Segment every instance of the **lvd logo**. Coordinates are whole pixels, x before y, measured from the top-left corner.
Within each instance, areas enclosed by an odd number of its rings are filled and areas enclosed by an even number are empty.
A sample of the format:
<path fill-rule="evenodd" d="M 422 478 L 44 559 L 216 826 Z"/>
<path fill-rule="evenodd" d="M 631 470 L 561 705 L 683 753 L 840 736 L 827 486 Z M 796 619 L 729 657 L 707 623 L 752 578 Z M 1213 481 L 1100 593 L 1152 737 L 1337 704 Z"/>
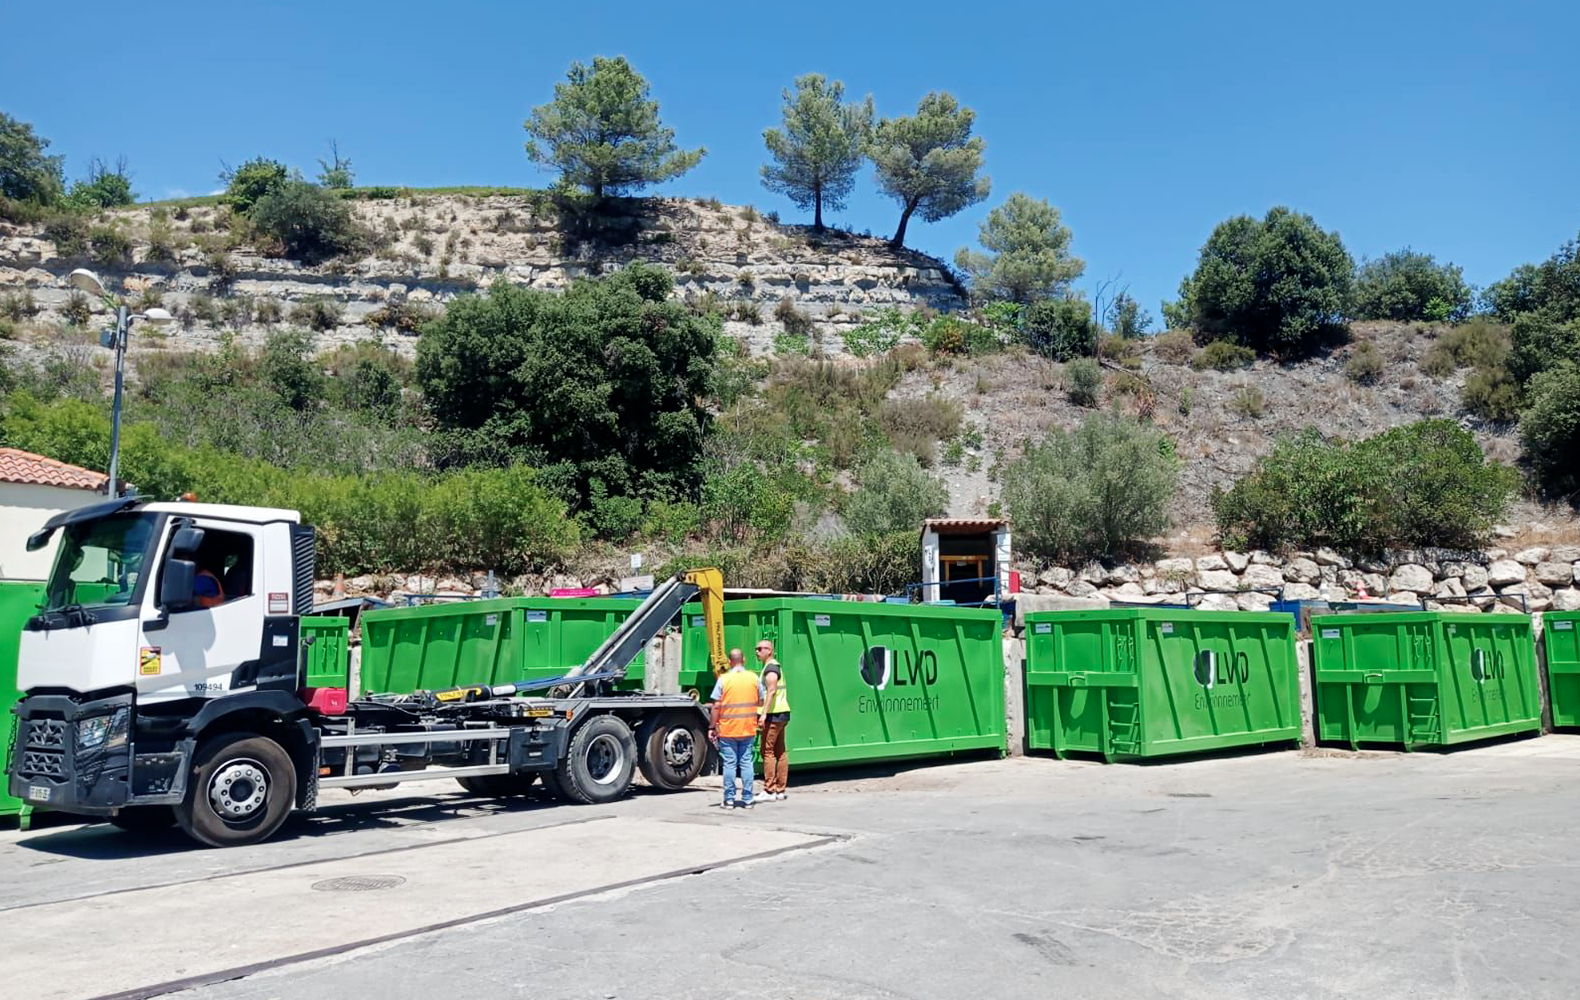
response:
<path fill-rule="evenodd" d="M 897 657 L 894 651 L 886 647 L 869 647 L 862 654 L 859 660 L 860 676 L 865 683 L 877 690 L 883 690 L 892 682 L 895 687 L 908 686 L 928 686 L 936 683 L 939 675 L 938 659 L 935 653 L 925 650 L 915 655 L 906 652 Z"/>
<path fill-rule="evenodd" d="M 1483 685 L 1489 679 L 1502 680 L 1505 676 L 1505 662 L 1504 655 L 1499 651 L 1494 651 L 1490 654 L 1485 650 L 1477 649 L 1472 651 L 1470 666 L 1470 672 L 1472 679 Z"/>
<path fill-rule="evenodd" d="M 1202 650 L 1195 657 L 1193 671 L 1196 682 L 1208 690 L 1219 684 L 1246 684 L 1251 676 L 1247 654 L 1240 652 L 1231 657 L 1221 657 L 1213 650 Z"/>

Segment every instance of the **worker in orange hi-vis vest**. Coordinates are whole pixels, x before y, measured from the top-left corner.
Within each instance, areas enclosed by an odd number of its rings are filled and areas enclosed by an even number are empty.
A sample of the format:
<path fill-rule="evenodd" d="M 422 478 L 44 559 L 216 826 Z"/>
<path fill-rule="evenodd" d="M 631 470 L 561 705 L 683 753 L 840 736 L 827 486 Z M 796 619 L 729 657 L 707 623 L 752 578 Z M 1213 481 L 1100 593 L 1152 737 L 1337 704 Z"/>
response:
<path fill-rule="evenodd" d="M 718 745 L 723 771 L 723 798 L 721 807 L 753 809 L 754 763 L 754 748 L 759 722 L 759 711 L 765 700 L 763 685 L 757 673 L 746 669 L 741 649 L 731 649 L 729 655 L 730 669 L 720 676 L 712 693 L 710 738 Z M 736 798 L 737 773 L 741 783 L 741 796 Z"/>

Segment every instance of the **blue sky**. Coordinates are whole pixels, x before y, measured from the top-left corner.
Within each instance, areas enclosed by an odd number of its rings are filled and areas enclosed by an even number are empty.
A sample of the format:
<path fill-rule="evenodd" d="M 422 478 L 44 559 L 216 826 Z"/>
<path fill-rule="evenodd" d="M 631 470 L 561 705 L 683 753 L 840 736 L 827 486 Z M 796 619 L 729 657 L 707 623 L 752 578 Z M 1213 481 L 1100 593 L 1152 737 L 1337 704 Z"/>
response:
<path fill-rule="evenodd" d="M 522 121 L 575 59 L 624 53 L 646 76 L 681 144 L 709 148 L 702 166 L 662 190 L 798 214 L 760 186 L 761 130 L 777 122 L 781 90 L 796 74 L 819 70 L 875 97 L 880 115 L 908 114 L 926 91 L 945 88 L 977 112 L 994 190 L 988 201 L 939 224 L 912 223 L 909 244 L 946 257 L 973 240 L 986 211 L 1017 189 L 1060 206 L 1088 268 L 1080 287 L 1117 276 L 1155 316 L 1217 221 L 1287 203 L 1339 231 L 1357 260 L 1408 245 L 1462 265 L 1470 282 L 1486 285 L 1522 262 L 1542 259 L 1580 230 L 1580 5 L 1572 3 L 1156 3 L 656 4 L 288 3 L 261 4 L 97 3 L 12 5 L 0 56 L 0 109 L 34 123 L 79 175 L 91 155 L 128 157 L 140 195 L 158 198 L 213 190 L 220 165 L 264 153 L 311 171 L 334 136 L 364 184 L 543 184 L 548 179 L 524 159 Z M 877 193 L 869 174 L 836 222 L 887 235 L 899 209 Z"/>

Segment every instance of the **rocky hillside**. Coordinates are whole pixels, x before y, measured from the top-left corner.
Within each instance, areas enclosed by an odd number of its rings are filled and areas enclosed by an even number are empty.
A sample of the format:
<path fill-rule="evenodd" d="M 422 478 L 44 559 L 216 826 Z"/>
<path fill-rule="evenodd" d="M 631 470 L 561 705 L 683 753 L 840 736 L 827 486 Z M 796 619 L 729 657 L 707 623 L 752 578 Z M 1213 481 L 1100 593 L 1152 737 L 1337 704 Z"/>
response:
<path fill-rule="evenodd" d="M 726 310 L 726 329 L 761 353 L 772 349 L 775 308 L 786 298 L 825 334 L 859 322 L 865 312 L 880 307 L 956 309 L 965 302 L 944 264 L 921 253 L 893 250 L 881 239 L 780 224 L 750 209 L 680 198 L 617 201 L 580 235 L 572 235 L 542 198 L 527 195 L 419 194 L 353 202 L 355 216 L 384 246 L 363 258 L 310 266 L 264 255 L 233 237 L 225 223 L 230 211 L 217 204 L 150 206 L 106 213 L 101 220 L 130 238 L 131 260 L 113 267 L 61 255 L 61 249 L 39 228 L 0 224 L 0 292 L 31 292 L 36 309 L 23 340 L 49 340 L 72 304 L 63 276 L 85 262 L 138 296 L 145 292 L 183 320 L 167 340 L 145 340 L 135 349 L 204 348 L 228 332 L 244 342 L 259 340 L 278 322 L 312 323 L 323 347 L 373 337 L 404 351 L 414 342 L 412 319 L 431 313 L 451 298 L 503 279 L 535 288 L 555 289 L 580 276 L 636 260 L 659 262 L 674 270 L 680 295 L 711 296 Z"/>
<path fill-rule="evenodd" d="M 943 262 L 912 251 L 894 251 L 881 239 L 782 224 L 751 209 L 683 198 L 618 201 L 592 225 L 566 226 L 541 195 L 480 191 L 413 193 L 351 202 L 356 216 L 381 248 L 360 258 L 310 266 L 266 255 L 232 235 L 228 210 L 211 199 L 106 212 L 94 225 L 120 232 L 130 253 L 121 265 L 93 263 L 96 246 L 69 257 L 41 228 L 0 224 L 0 295 L 27 302 L 28 314 L 14 327 L 21 352 L 64 351 L 87 364 L 105 365 L 106 355 L 91 345 L 99 320 L 72 327 L 66 319 L 89 304 L 66 288 L 64 277 L 74 266 L 92 265 L 141 305 L 163 305 L 181 320 L 163 332 L 143 327 L 132 339 L 132 365 L 151 351 L 215 348 L 225 336 L 255 344 L 280 325 L 312 327 L 321 348 L 372 338 L 409 353 L 419 324 L 455 297 L 502 279 L 538 288 L 557 288 L 576 278 L 637 260 L 659 262 L 674 271 L 678 295 L 715 304 L 726 315 L 725 330 L 761 356 L 773 352 L 785 302 L 811 321 L 813 343 L 838 364 L 861 364 L 845 354 L 839 333 L 880 309 L 952 311 L 966 306 L 962 291 Z M 1520 452 L 1514 426 L 1469 419 L 1460 405 L 1467 369 L 1434 378 L 1421 364 L 1442 329 L 1429 324 L 1359 323 L 1353 344 L 1295 365 L 1261 361 L 1237 371 L 1198 370 L 1148 338 L 1128 371 L 1112 365 L 1100 404 L 1148 414 L 1172 435 L 1186 464 L 1163 548 L 1175 553 L 1201 554 L 1211 548 L 1210 490 L 1242 476 L 1280 433 L 1311 427 L 1355 438 L 1432 415 L 1460 418 L 1498 461 L 1513 462 Z M 937 469 L 949 487 L 952 515 L 990 513 L 998 497 L 993 468 L 1051 427 L 1074 427 L 1091 411 L 1067 400 L 1064 367 L 1018 348 L 982 357 L 940 357 L 909 372 L 893 394 L 899 396 L 935 395 L 960 405 L 966 431 L 940 449 Z M 1522 546 L 1580 541 L 1580 523 L 1573 510 L 1520 503 L 1508 519 Z M 1362 383 L 1346 375 L 1345 364 L 1360 343 L 1374 343 L 1382 368 Z"/>

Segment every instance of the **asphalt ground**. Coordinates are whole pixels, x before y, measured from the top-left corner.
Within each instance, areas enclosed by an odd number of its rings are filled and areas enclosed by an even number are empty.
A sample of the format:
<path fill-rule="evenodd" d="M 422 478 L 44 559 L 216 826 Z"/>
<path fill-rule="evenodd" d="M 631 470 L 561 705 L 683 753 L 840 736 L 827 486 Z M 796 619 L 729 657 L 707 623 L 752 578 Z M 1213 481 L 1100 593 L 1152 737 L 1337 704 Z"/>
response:
<path fill-rule="evenodd" d="M 316 998 L 919 998 L 1571 998 L 1580 993 L 1580 737 L 1552 735 L 1442 753 L 1275 752 L 1135 766 L 1034 758 L 988 759 L 859 771 L 792 772 L 791 798 L 726 813 L 716 808 L 717 777 L 679 794 L 638 793 L 608 807 L 572 807 L 534 798 L 494 802 L 434 784 L 362 794 L 327 793 L 317 814 L 294 819 L 274 840 L 245 849 L 203 850 L 176 833 L 142 836 L 74 823 L 0 832 L 0 949 L 7 995 L 39 1000 L 160 995 L 232 1000 Z"/>

